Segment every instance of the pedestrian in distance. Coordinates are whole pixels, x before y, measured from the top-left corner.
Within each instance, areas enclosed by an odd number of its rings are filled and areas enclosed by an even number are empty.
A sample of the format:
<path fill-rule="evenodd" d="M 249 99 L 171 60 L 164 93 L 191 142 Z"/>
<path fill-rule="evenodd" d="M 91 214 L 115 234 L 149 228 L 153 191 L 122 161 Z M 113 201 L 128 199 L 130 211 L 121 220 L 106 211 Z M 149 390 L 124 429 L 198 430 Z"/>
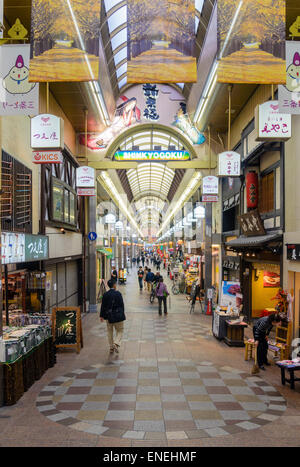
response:
<path fill-rule="evenodd" d="M 107 325 L 107 333 L 110 350 L 111 355 L 115 352 L 118 355 L 119 350 L 122 340 L 124 329 L 124 322 L 126 319 L 124 308 L 124 304 L 122 294 L 116 290 L 118 284 L 113 280 L 111 279 L 107 282 L 110 290 L 104 293 L 100 312 L 100 318 L 101 322 L 106 321 Z"/>
<path fill-rule="evenodd" d="M 147 288 L 150 293 L 151 290 L 151 286 L 154 279 L 154 273 L 150 270 L 152 269 L 148 269 L 148 274 L 147 272 L 146 278 Z"/>
<path fill-rule="evenodd" d="M 111 275 L 111 279 L 116 282 L 117 282 L 118 278 L 118 274 L 116 269 L 114 268 L 112 271 Z"/>
<path fill-rule="evenodd" d="M 255 343 L 257 347 L 257 361 L 258 365 L 261 370 L 265 370 L 264 365 L 271 366 L 267 359 L 268 349 L 268 337 L 272 329 L 272 327 L 278 325 L 281 321 L 281 317 L 277 314 L 273 313 L 271 315 L 258 319 L 256 323 L 253 328 L 253 332 Z"/>
<path fill-rule="evenodd" d="M 161 277 L 158 284 L 156 289 L 156 293 L 158 300 L 159 307 L 158 311 L 159 315 L 162 315 L 162 303 L 164 306 L 164 314 L 167 315 L 167 298 L 169 295 L 166 284 L 164 282 L 162 277 Z"/>
<path fill-rule="evenodd" d="M 140 266 L 137 273 L 138 279 L 140 290 L 141 291 L 143 290 L 143 286 L 144 270 L 143 271 L 142 266 Z"/>

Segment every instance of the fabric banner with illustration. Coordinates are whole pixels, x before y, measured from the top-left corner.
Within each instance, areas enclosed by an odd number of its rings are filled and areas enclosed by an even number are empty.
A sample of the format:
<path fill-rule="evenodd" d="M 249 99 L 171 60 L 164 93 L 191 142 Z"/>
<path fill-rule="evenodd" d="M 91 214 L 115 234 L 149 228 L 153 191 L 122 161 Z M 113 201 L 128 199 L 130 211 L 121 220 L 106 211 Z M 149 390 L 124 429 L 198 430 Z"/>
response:
<path fill-rule="evenodd" d="M 99 151 L 108 147 L 116 137 L 133 126 L 142 123 L 156 123 L 177 128 L 192 144 L 199 145 L 205 143 L 205 137 L 192 123 L 189 116 L 186 112 L 186 105 L 185 100 L 181 93 L 174 88 L 168 85 L 158 84 L 145 84 L 131 87 L 118 99 L 116 113 L 111 125 L 101 133 L 89 134 L 87 144 L 89 149 L 93 151 Z M 85 134 L 79 135 L 79 144 L 85 146 Z"/>
<path fill-rule="evenodd" d="M 218 0 L 218 45 L 219 53 L 218 82 L 226 83 L 265 84 L 285 84 L 285 0 L 248 0 L 243 2 L 239 0 Z"/>
<path fill-rule="evenodd" d="M 128 60 L 127 79 L 128 83 L 185 83 L 197 81 L 197 71 L 195 49 L 195 0 L 175 0 L 171 1 L 165 0 L 128 0 L 128 14 L 127 18 L 128 28 Z"/>
<path fill-rule="evenodd" d="M 31 47 L 30 80 L 34 82 L 80 82 L 97 80 L 99 73 L 100 20 L 101 0 L 32 0 L 32 28 Z"/>
<path fill-rule="evenodd" d="M 300 114 L 300 41 L 286 41 L 286 84 L 278 87 L 279 112 L 286 113 L 295 115 Z"/>
<path fill-rule="evenodd" d="M 0 115 L 27 115 L 34 116 L 39 113 L 39 84 L 29 82 L 29 69 L 30 45 L 4 45 L 0 47 Z"/>

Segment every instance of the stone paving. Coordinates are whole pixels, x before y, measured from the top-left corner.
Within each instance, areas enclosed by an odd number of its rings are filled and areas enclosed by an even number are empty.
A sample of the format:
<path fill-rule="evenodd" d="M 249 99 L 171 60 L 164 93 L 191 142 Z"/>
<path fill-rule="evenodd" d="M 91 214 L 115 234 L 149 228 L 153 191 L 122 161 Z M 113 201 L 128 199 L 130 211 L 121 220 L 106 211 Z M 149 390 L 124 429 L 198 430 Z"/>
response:
<path fill-rule="evenodd" d="M 251 376 L 252 361 L 244 362 L 244 349 L 228 347 L 214 338 L 211 333 L 211 318 L 199 312 L 190 316 L 188 304 L 183 296 L 172 297 L 168 315 L 160 317 L 157 312 L 157 303 L 150 305 L 147 291 L 139 292 L 135 272 L 128 279 L 127 286 L 120 286 L 125 302 L 127 318 L 123 343 L 119 355 L 110 356 L 109 352 L 104 323 L 100 324 L 98 316 L 89 314 L 83 318 L 84 347 L 79 355 L 70 351 L 59 351 L 56 366 L 48 371 L 22 398 L 15 406 L 0 408 L 0 446 L 95 446 L 99 447 L 132 446 L 300 446 L 300 384 L 296 384 L 296 390 L 292 391 L 288 386 L 281 386 L 279 369 L 273 365 L 257 376 Z"/>

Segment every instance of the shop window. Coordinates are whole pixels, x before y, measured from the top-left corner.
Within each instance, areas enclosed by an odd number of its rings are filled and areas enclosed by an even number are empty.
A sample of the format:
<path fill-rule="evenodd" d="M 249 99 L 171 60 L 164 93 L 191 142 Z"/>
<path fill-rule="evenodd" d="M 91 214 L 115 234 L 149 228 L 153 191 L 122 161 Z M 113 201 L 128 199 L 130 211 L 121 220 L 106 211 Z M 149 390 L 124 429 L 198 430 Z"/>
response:
<path fill-rule="evenodd" d="M 1 197 L 1 220 L 2 230 L 11 231 L 31 233 L 32 231 L 32 171 L 23 164 L 15 159 L 2 150 L 2 172 L 1 177 L 3 193 Z"/>
<path fill-rule="evenodd" d="M 274 171 L 273 171 L 261 177 L 260 184 L 260 196 L 259 207 L 260 213 L 264 213 L 273 212 L 275 209 L 275 180 Z"/>
<path fill-rule="evenodd" d="M 62 181 L 52 176 L 52 221 L 56 221 L 61 222 L 67 224 L 76 225 L 76 220 L 75 216 L 76 210 L 76 193 L 72 188 Z"/>

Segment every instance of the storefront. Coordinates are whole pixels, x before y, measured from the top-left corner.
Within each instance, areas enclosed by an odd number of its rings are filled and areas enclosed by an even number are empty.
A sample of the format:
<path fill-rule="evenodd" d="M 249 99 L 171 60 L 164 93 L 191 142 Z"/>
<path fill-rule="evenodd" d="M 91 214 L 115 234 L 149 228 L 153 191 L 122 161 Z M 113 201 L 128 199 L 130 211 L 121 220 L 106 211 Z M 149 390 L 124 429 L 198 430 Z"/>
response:
<path fill-rule="evenodd" d="M 300 249 L 300 244 L 296 242 L 292 243 L 293 240 L 299 239 L 299 235 L 285 234 L 285 246 L 283 254 L 284 256 L 284 276 L 286 280 L 284 285 L 286 290 L 290 293 L 291 299 L 289 314 L 292 321 L 292 332 L 293 338 L 300 338 L 300 255 L 299 257 Z"/>

